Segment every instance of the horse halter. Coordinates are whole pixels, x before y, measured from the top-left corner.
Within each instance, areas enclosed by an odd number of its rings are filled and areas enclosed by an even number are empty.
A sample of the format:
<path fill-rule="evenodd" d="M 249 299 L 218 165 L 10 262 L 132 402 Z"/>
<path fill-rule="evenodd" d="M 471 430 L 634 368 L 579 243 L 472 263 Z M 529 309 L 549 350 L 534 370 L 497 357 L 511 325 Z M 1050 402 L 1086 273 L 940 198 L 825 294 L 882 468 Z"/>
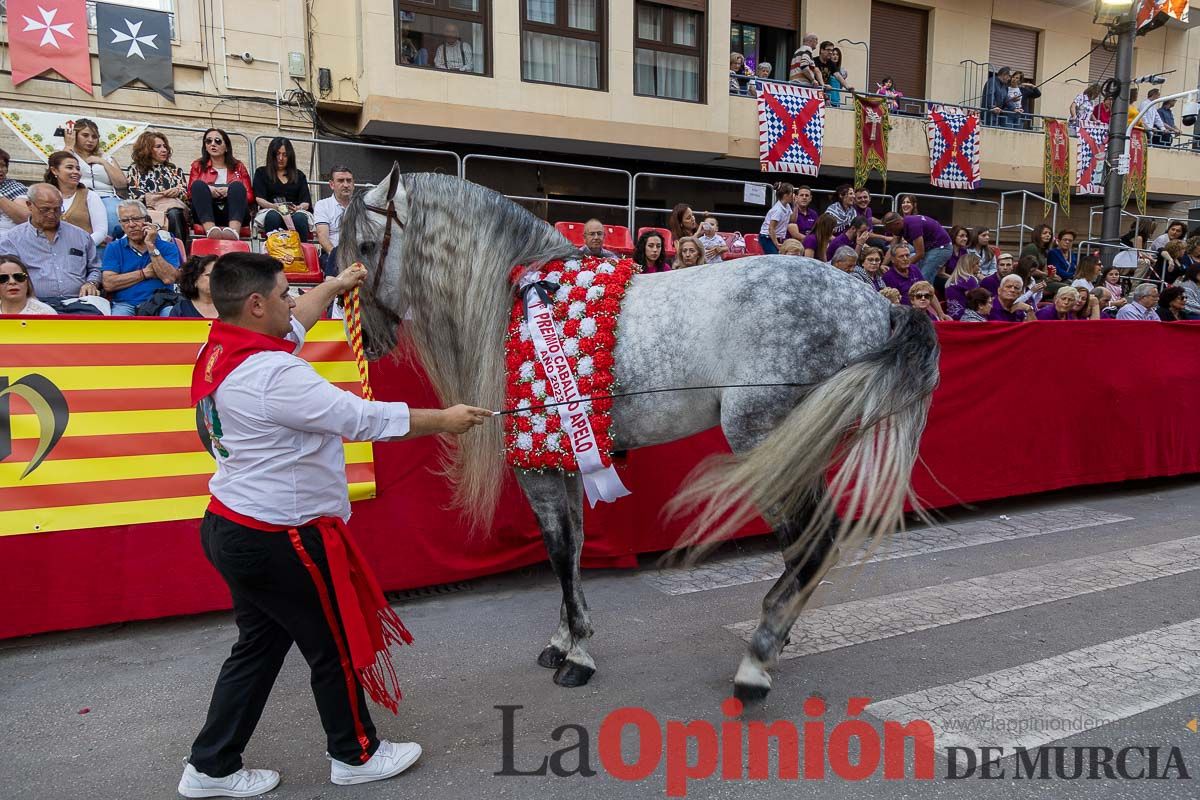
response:
<path fill-rule="evenodd" d="M 370 290 L 373 297 L 379 280 L 383 264 L 386 259 L 390 246 L 392 234 L 392 222 L 404 230 L 404 224 L 396 214 L 394 197 L 399 177 L 398 172 L 393 172 L 389 187 L 389 199 L 386 208 L 363 203 L 367 210 L 386 216 L 385 231 L 382 239 L 375 269 L 370 276 Z"/>

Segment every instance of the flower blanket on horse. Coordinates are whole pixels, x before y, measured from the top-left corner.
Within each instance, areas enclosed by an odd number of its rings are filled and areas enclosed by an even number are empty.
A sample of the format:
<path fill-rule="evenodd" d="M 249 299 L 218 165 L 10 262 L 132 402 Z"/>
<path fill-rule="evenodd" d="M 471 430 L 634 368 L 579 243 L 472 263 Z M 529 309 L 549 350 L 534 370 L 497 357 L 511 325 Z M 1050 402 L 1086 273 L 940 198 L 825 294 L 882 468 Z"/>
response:
<path fill-rule="evenodd" d="M 520 469 L 580 471 L 580 461 L 598 455 L 601 466 L 611 468 L 611 399 L 604 397 L 585 403 L 592 395 L 610 395 L 617 387 L 613 371 L 618 321 L 623 296 L 637 269 L 632 260 L 609 261 L 588 257 L 549 264 L 531 274 L 519 270 L 521 290 L 513 308 L 506 340 L 507 379 L 506 409 L 526 409 L 505 417 L 505 447 L 509 464 Z M 569 405 L 546 408 L 542 406 L 566 400 Z M 546 362 L 551 363 L 552 375 L 547 377 Z M 598 453 L 588 453 L 593 444 Z"/>

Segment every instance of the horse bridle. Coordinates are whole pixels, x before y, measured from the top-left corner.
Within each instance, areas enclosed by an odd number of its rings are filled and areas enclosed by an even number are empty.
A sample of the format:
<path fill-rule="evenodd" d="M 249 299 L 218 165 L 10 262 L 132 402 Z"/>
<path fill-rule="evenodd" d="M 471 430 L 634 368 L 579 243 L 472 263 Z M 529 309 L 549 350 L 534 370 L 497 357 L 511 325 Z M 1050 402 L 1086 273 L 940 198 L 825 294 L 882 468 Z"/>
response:
<path fill-rule="evenodd" d="M 392 234 L 392 222 L 402 229 L 406 227 L 396 214 L 394 197 L 399 177 L 399 172 L 393 172 L 389 184 L 389 199 L 386 208 L 364 203 L 364 207 L 370 211 L 384 215 L 386 218 L 384 235 L 382 239 L 375 269 L 369 277 L 369 292 L 373 298 L 382 270 L 382 266 L 386 259 L 390 246 Z"/>

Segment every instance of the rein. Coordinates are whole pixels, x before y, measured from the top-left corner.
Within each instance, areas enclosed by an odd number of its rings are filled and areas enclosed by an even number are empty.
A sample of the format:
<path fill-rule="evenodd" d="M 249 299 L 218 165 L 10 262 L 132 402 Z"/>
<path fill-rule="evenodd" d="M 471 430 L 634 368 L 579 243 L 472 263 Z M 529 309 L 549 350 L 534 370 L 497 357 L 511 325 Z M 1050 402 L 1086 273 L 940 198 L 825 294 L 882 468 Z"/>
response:
<path fill-rule="evenodd" d="M 362 336 L 362 316 L 360 287 L 357 286 L 342 296 L 345 313 L 345 321 L 348 339 L 355 358 L 356 366 L 359 373 L 363 399 L 370 401 L 374 400 L 373 392 L 370 385 L 368 368 Z"/>

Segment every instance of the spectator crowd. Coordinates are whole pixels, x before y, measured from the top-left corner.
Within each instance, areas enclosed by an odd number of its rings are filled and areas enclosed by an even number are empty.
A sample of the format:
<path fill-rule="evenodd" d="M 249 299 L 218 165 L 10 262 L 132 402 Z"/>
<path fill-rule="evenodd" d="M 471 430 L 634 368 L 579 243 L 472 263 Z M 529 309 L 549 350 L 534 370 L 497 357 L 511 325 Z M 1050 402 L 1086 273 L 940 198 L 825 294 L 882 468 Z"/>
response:
<path fill-rule="evenodd" d="M 50 155 L 43 180 L 29 187 L 8 177 L 9 155 L 0 150 L 0 314 L 107 314 L 126 316 L 215 317 L 208 280 L 222 241 L 248 250 L 243 240 L 251 231 L 263 238 L 264 250 L 289 264 L 292 248 L 314 239 L 325 274 L 332 271 L 343 215 L 355 190 L 354 175 L 343 165 L 330 169 L 329 196 L 314 203 L 307 176 L 298 168 L 294 146 L 285 136 L 270 140 L 265 164 L 250 174 L 223 129 L 206 130 L 185 178 L 165 133 L 148 129 L 137 139 L 127 168 L 102 151 L 95 123 L 81 118 L 67 134 L 64 149 Z M 899 195 L 895 210 L 876 214 L 869 190 L 841 184 L 827 208 L 818 209 L 813 189 L 782 182 L 774 186 L 774 202 L 754 237 L 720 232 L 718 219 L 678 203 L 664 228 L 643 228 L 635 244 L 623 228 L 626 245 L 606 245 L 610 227 L 593 218 L 580 227 L 580 253 L 606 259 L 630 252 L 645 273 L 688 268 L 755 253 L 808 256 L 853 276 L 893 302 L 921 309 L 937 320 L 994 321 L 1106 318 L 1170 321 L 1200 319 L 1200 231 L 1173 220 L 1159 237 L 1148 222 L 1135 226 L 1122 241 L 1142 257 L 1125 268 L 1102 269 L 1098 256 L 1076 252 L 1076 231 L 1038 225 L 1019 254 L 1000 252 L 987 227 L 948 226 L 919 210 L 917 196 Z M 808 36 L 792 65 L 801 76 L 837 90 L 850 87 L 824 68 L 840 62 L 827 46 Z"/>
<path fill-rule="evenodd" d="M 340 164 L 330 169 L 330 196 L 314 203 L 306 174 L 297 168 L 295 149 L 286 137 L 277 137 L 268 144 L 266 162 L 251 175 L 244 162 L 237 158 L 229 134 L 213 127 L 201 137 L 200 152 L 186 174 L 175 162 L 167 134 L 148 129 L 135 141 L 127 168 L 101 149 L 97 125 L 83 118 L 66 127 L 63 149 L 50 154 L 42 181 L 28 186 L 9 177 L 10 155 L 0 149 L 0 297 L 3 314 L 109 314 L 119 316 L 171 316 L 216 317 L 207 280 L 220 242 L 198 247 L 193 239 L 235 241 L 234 249 L 250 249 L 246 239 L 251 232 L 264 238 L 264 249 L 287 263 L 305 260 L 304 247 L 316 247 L 322 273 L 332 274 L 342 216 L 354 192 L 354 175 Z"/>

